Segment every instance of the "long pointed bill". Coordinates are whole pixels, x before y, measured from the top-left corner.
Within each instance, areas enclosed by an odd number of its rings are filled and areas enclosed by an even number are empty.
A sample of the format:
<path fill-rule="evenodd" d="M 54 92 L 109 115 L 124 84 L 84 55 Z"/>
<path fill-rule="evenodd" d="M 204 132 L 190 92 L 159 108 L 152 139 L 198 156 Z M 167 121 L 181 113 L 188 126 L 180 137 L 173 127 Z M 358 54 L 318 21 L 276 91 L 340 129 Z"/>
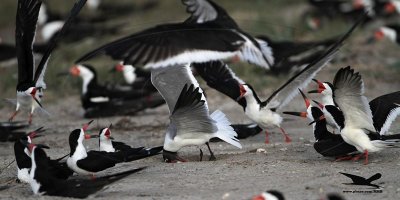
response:
<path fill-rule="evenodd" d="M 319 93 L 319 91 L 317 90 L 312 90 L 307 92 L 311 94 L 312 93 Z"/>
<path fill-rule="evenodd" d="M 298 116 L 304 118 L 308 117 L 307 116 L 307 112 L 283 112 L 283 114 L 293 115 L 294 116 Z"/>
<path fill-rule="evenodd" d="M 91 135 L 85 134 L 84 137 L 86 139 L 99 138 L 99 136 L 97 135 Z"/>
<path fill-rule="evenodd" d="M 42 105 L 36 97 L 32 95 L 32 97 L 41 108 L 43 108 L 43 106 Z"/>
<path fill-rule="evenodd" d="M 82 128 L 84 132 L 85 131 L 86 131 L 90 125 L 94 120 L 89 121 L 86 125 L 85 123 Z"/>
<path fill-rule="evenodd" d="M 43 131 L 43 127 L 41 127 L 37 129 L 36 130 L 29 133 L 28 134 L 27 136 L 31 138 L 31 139 L 34 138 L 40 137 L 43 136 L 38 134 L 41 133 L 45 131 L 44 129 Z"/>
<path fill-rule="evenodd" d="M 323 83 L 323 82 L 320 81 L 316 79 L 314 79 L 312 80 L 318 84 L 318 88 L 317 92 L 314 93 L 321 93 L 326 89 Z M 309 94 L 311 92 L 310 90 Z"/>
<path fill-rule="evenodd" d="M 74 65 L 76 66 L 71 67 L 69 71 L 69 73 L 73 76 L 79 76 L 80 75 L 80 71 L 78 67 L 78 65 Z"/>
<path fill-rule="evenodd" d="M 246 92 L 246 90 L 243 85 L 244 84 L 240 84 L 239 89 L 240 87 L 240 96 L 235 100 L 238 101 L 243 98 Z"/>
<path fill-rule="evenodd" d="M 310 105 L 310 101 L 305 95 L 302 91 L 302 90 L 299 89 L 300 92 L 305 102 L 306 108 L 308 109 Z"/>
<path fill-rule="evenodd" d="M 324 107 L 324 105 L 315 100 L 312 101 L 318 105 L 320 109 L 323 109 Z"/>
<path fill-rule="evenodd" d="M 322 115 L 322 116 L 318 118 L 318 119 L 313 121 L 308 124 L 311 125 L 315 123 L 325 119 L 325 116 Z"/>

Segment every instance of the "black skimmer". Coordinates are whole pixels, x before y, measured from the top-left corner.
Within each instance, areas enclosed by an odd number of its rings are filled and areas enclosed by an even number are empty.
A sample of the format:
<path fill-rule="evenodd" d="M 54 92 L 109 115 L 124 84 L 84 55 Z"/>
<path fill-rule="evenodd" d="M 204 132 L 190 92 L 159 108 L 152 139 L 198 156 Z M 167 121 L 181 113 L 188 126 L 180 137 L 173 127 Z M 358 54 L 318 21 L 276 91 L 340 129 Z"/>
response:
<path fill-rule="evenodd" d="M 70 25 L 72 20 L 79 12 L 87 0 L 81 0 L 74 5 L 67 20 L 59 34 L 49 45 L 40 62 L 34 72 L 35 66 L 32 51 L 32 46 L 36 31 L 36 24 L 41 3 L 39 0 L 19 0 L 16 19 L 16 41 L 18 64 L 18 83 L 16 89 L 17 93 L 16 106 L 16 110 L 10 118 L 10 122 L 22 108 L 30 111 L 29 120 L 30 124 L 32 121 L 32 116 L 35 109 L 42 107 L 40 102 L 43 94 L 43 89 L 46 89 L 46 85 L 44 81 L 45 72 L 47 67 L 48 60 L 59 39 Z"/>
<path fill-rule="evenodd" d="M 368 103 L 367 99 L 364 95 L 364 84 L 360 74 L 355 72 L 349 67 L 341 68 L 336 74 L 332 85 L 333 99 L 339 110 L 343 113 L 344 119 L 344 127 L 340 131 L 341 136 L 343 137 L 344 141 L 356 147 L 358 151 L 363 153 L 365 160 L 364 164 L 368 164 L 368 156 L 369 152 L 376 152 L 386 148 L 398 145 L 400 141 L 400 134 L 392 135 L 384 135 L 388 128 L 381 128 L 380 133 L 376 127 L 385 127 L 385 124 L 390 124 L 400 112 L 400 110 L 397 105 L 393 102 L 378 101 L 377 105 L 378 105 L 382 108 L 374 108 L 376 117 L 380 119 L 381 124 L 374 124 L 373 118 L 372 109 Z M 381 107 L 380 104 L 386 104 Z M 400 97 L 397 93 L 395 96 Z"/>
<path fill-rule="evenodd" d="M 219 138 L 226 142 L 239 148 L 242 147 L 236 138 L 237 134 L 234 131 L 229 121 L 221 111 L 217 110 L 210 115 L 205 97 L 198 83 L 191 72 L 189 65 L 179 65 L 175 66 L 170 66 L 166 68 L 153 69 L 151 79 L 153 84 L 164 98 L 169 108 L 170 114 L 170 123 L 167 129 L 164 144 L 163 156 L 165 162 L 170 162 L 187 161 L 176 154 L 183 147 L 193 145 L 200 146 L 206 143 L 211 155 L 209 160 L 215 160 L 215 157 L 209 146 L 209 140 L 215 137 Z M 202 152 L 200 148 L 200 161 L 202 158 Z"/>
<path fill-rule="evenodd" d="M 318 29 L 324 25 L 323 21 L 330 20 L 341 18 L 347 21 L 356 21 L 360 17 L 366 13 L 369 14 L 363 22 L 363 24 L 371 21 L 376 18 L 381 16 L 381 11 L 384 6 L 384 2 L 379 2 L 382 0 L 347 0 L 343 1 L 321 0 L 309 0 L 310 5 L 314 8 L 308 13 L 306 13 L 305 17 L 306 23 L 310 29 Z"/>
<path fill-rule="evenodd" d="M 31 179 L 30 183 L 33 193 L 39 195 L 59 196 L 63 197 L 82 198 L 86 198 L 90 195 L 95 193 L 100 190 L 105 186 L 146 168 L 141 168 L 130 170 L 115 174 L 102 177 L 98 177 L 96 180 L 78 179 L 63 180 L 53 176 L 49 170 L 51 170 L 51 166 L 48 165 L 48 157 L 43 149 L 43 145 L 30 144 L 29 148 L 31 152 L 31 157 L 32 167 L 29 175 Z"/>
<path fill-rule="evenodd" d="M 191 15 L 185 22 L 172 24 L 164 24 L 153 27 L 112 42 L 102 46 L 88 53 L 77 60 L 76 63 L 80 63 L 92 58 L 97 55 L 103 53 L 117 60 L 123 60 L 124 64 L 129 64 L 137 67 L 142 66 L 146 68 L 151 67 L 161 67 L 191 63 L 198 63 L 224 59 L 243 60 L 262 67 L 268 69 L 273 61 L 269 49 L 266 48 L 268 44 L 257 40 L 240 29 L 232 18 L 228 15 L 224 9 L 210 0 L 184 0 L 183 3 L 187 6 L 187 10 Z"/>
<path fill-rule="evenodd" d="M 12 142 L 19 140 L 22 136 L 26 135 L 26 133 L 25 131 L 21 131 L 19 130 L 28 127 L 28 125 L 20 122 L 0 122 L 0 142 L 7 142 L 11 141 Z"/>
<path fill-rule="evenodd" d="M 369 178 L 368 179 L 363 177 L 351 174 L 340 172 L 339 173 L 344 175 L 351 179 L 354 182 L 350 183 L 345 183 L 343 184 L 350 185 L 358 185 L 371 186 L 376 188 L 380 188 L 380 186 L 371 183 L 371 182 L 379 179 L 383 176 L 379 173 L 377 173 Z"/>
<path fill-rule="evenodd" d="M 300 91 L 304 99 L 306 106 L 306 112 L 283 112 L 284 114 L 288 114 L 308 118 L 312 121 L 316 121 L 316 124 L 313 123 L 313 131 L 315 139 L 315 142 L 313 146 L 316 151 L 320 154 L 326 157 L 335 157 L 339 160 L 345 157 L 347 158 L 351 154 L 357 153 L 357 149 L 353 146 L 349 144 L 347 144 L 339 134 L 334 134 L 328 131 L 327 126 L 327 122 L 322 112 L 319 107 L 312 106 L 310 100 L 306 97 L 302 91 Z"/>
<path fill-rule="evenodd" d="M 400 14 L 400 1 L 396 0 L 389 0 L 385 2 L 384 8 L 385 14 L 390 15 L 388 16 L 396 14 L 398 14 L 396 15 Z"/>
<path fill-rule="evenodd" d="M 118 115 L 131 115 L 147 108 L 153 108 L 164 104 L 165 102 L 159 94 L 152 91 L 142 90 L 134 90 L 130 88 L 128 90 L 100 85 L 97 81 L 97 74 L 94 68 L 90 65 L 80 64 L 81 65 L 76 65 L 70 68 L 69 73 L 73 76 L 77 76 L 81 77 L 83 81 L 82 86 L 81 97 L 82 105 L 85 110 L 85 117 L 96 117 Z"/>
<path fill-rule="evenodd" d="M 20 137 L 14 144 L 14 152 L 17 165 L 17 176 L 18 180 L 25 183 L 29 183 L 30 179 L 29 174 L 29 172 L 31 168 L 31 161 L 30 154 L 25 144 L 26 143 L 31 143 L 33 138 L 38 137 L 39 137 L 39 133 L 43 132 L 42 127 L 25 135 Z"/>
<path fill-rule="evenodd" d="M 400 45 L 400 35 L 399 37 L 400 31 L 400 25 L 398 24 L 389 24 L 391 25 L 386 25 L 381 27 L 377 30 L 375 31 L 374 35 L 374 39 L 377 41 L 379 41 L 385 38 L 386 38 L 392 42 L 396 43 L 396 44 Z"/>
<path fill-rule="evenodd" d="M 345 34 L 322 56 L 312 62 L 298 73 L 291 78 L 271 95 L 267 100 L 262 102 L 251 85 L 245 83 L 234 74 L 232 72 L 228 67 L 221 62 L 217 63 L 200 64 L 200 67 L 196 67 L 196 63 L 194 65 L 199 74 L 206 80 L 208 85 L 232 98 L 240 104 L 244 108 L 245 114 L 262 128 L 264 129 L 275 127 L 279 128 L 284 136 L 286 142 L 292 141 L 280 125 L 284 119 L 276 112 L 290 102 L 292 98 L 298 94 L 298 88 L 301 89 L 305 88 L 312 79 L 333 57 L 341 46 L 345 39 L 347 39 L 355 28 L 361 23 L 363 19 L 361 19 L 351 27 L 349 31 Z M 266 143 L 269 143 L 268 134 L 266 130 Z M 209 70 L 210 71 L 204 74 L 205 70 Z"/>
<path fill-rule="evenodd" d="M 269 190 L 265 192 L 262 192 L 262 193 L 258 195 L 253 197 L 252 200 L 285 200 L 285 198 L 283 194 L 279 191 L 275 190 Z"/>
<path fill-rule="evenodd" d="M 385 135 L 389 129 L 392 123 L 400 113 L 400 107 L 395 103 L 400 102 L 400 91 L 399 91 L 377 97 L 368 103 L 371 110 L 373 124 L 377 132 L 381 135 Z M 342 112 L 338 106 L 335 102 L 333 98 L 334 90 L 334 85 L 328 82 L 322 82 L 315 80 L 318 84 L 319 89 L 310 91 L 309 93 L 319 93 L 323 95 L 322 99 L 324 103 L 320 104 L 321 110 L 323 107 L 324 114 L 326 118 L 328 120 L 328 116 L 332 116 L 329 119 L 333 121 L 332 123 L 336 125 L 340 129 L 344 127 L 344 117 Z"/>
<path fill-rule="evenodd" d="M 125 152 L 131 154 L 130 156 L 132 159 L 135 158 L 135 160 L 140 158 L 141 157 L 147 157 L 149 156 L 158 154 L 163 148 L 162 146 L 151 148 L 146 148 L 142 147 L 134 148 L 122 142 L 113 141 L 114 139 L 111 135 L 111 124 L 110 127 L 101 129 L 99 133 L 99 149 L 100 151 L 111 152 L 116 152 L 120 151 Z"/>

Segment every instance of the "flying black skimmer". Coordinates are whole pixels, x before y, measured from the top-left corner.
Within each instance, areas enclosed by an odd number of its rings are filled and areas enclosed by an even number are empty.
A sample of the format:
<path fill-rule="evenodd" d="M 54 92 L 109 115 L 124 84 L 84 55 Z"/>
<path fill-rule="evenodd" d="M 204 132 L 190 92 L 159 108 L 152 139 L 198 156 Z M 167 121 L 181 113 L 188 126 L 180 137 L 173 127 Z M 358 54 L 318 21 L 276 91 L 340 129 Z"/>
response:
<path fill-rule="evenodd" d="M 304 99 L 306 106 L 306 112 L 283 112 L 284 114 L 288 114 L 308 118 L 312 121 L 316 121 L 316 123 L 313 123 L 313 131 L 315 139 L 314 148 L 318 153 L 326 157 L 335 157 L 339 160 L 343 158 L 349 158 L 349 155 L 357 153 L 357 149 L 353 146 L 349 144 L 347 144 L 339 134 L 334 134 L 328 131 L 327 127 L 327 123 L 325 117 L 319 107 L 312 106 L 310 100 L 306 97 L 302 91 L 300 91 Z"/>
<path fill-rule="evenodd" d="M 377 41 L 379 41 L 385 38 L 386 38 L 392 42 L 397 43 L 399 46 L 400 44 L 400 35 L 399 37 L 400 31 L 400 25 L 398 24 L 389 24 L 391 25 L 386 25 L 381 27 L 377 30 L 375 31 L 374 35 L 374 39 Z"/>
<path fill-rule="evenodd" d="M 285 198 L 283 194 L 279 191 L 275 190 L 269 190 L 267 191 L 262 193 L 258 195 L 253 197 L 252 200 L 285 200 Z"/>
<path fill-rule="evenodd" d="M 159 94 L 152 91 L 142 90 L 134 90 L 130 88 L 128 90 L 117 88 L 101 85 L 97 82 L 97 74 L 94 68 L 90 65 L 80 64 L 81 65 L 76 65 L 70 68 L 69 73 L 73 76 L 77 76 L 81 77 L 83 81 L 82 86 L 81 99 L 83 108 L 85 109 L 85 117 L 96 117 L 118 115 L 131 115 L 144 109 L 157 107 L 164 104 L 165 102 Z"/>
<path fill-rule="evenodd" d="M 310 63 L 315 60 L 322 56 L 330 46 L 336 43 L 339 38 L 337 37 L 321 41 L 315 42 L 304 42 L 282 41 L 274 41 L 266 36 L 262 35 L 263 36 L 257 36 L 256 38 L 267 43 L 269 48 L 272 53 L 272 57 L 274 58 L 274 62 L 270 69 L 272 73 L 276 74 L 287 73 L 294 74 L 300 71 Z"/>
<path fill-rule="evenodd" d="M 269 69 L 273 61 L 269 50 L 266 43 L 258 40 L 241 30 L 235 22 L 227 13 L 224 9 L 210 0 L 182 0 L 183 4 L 187 6 L 187 12 L 192 15 L 185 21 L 181 23 L 159 25 L 117 40 L 102 46 L 88 53 L 77 60 L 76 63 L 81 63 L 99 54 L 104 53 L 112 58 L 133 66 L 138 67 L 142 66 L 146 68 L 155 67 L 153 68 L 192 63 L 199 63 L 224 59 L 242 60 Z"/>
<path fill-rule="evenodd" d="M 30 179 L 29 174 L 29 172 L 31 168 L 31 161 L 30 154 L 28 150 L 28 149 L 24 143 L 32 143 L 32 139 L 40 136 L 39 133 L 43 132 L 42 128 L 38 129 L 20 137 L 14 144 L 14 152 L 17 165 L 17 176 L 18 180 L 25 183 L 29 183 Z"/>
<path fill-rule="evenodd" d="M 200 146 L 206 143 L 211 155 L 209 160 L 215 160 L 215 157 L 209 146 L 209 140 L 215 137 L 219 138 L 230 144 L 240 148 L 242 147 L 236 138 L 237 135 L 234 131 L 224 113 L 217 110 L 210 115 L 205 97 L 198 83 L 194 77 L 188 65 L 177 65 L 164 68 L 153 69 L 151 79 L 153 84 L 164 98 L 169 108 L 170 114 L 170 123 L 167 129 L 164 144 L 163 156 L 165 162 L 170 162 L 187 161 L 176 154 L 183 147 L 193 145 Z M 202 158 L 202 152 L 200 148 L 200 161 Z"/>
<path fill-rule="evenodd" d="M 363 153 L 365 160 L 364 164 L 368 164 L 368 156 L 369 152 L 376 152 L 388 147 L 392 147 L 398 145 L 400 141 L 400 134 L 392 135 L 384 135 L 388 128 L 387 124 L 390 124 L 400 112 L 400 109 L 393 102 L 388 104 L 384 100 L 374 105 L 378 105 L 382 108 L 376 108 L 374 113 L 377 119 L 380 118 L 380 124 L 374 124 L 373 118 L 372 109 L 368 103 L 367 99 L 364 95 L 364 84 L 360 74 L 355 72 L 349 67 L 345 68 L 341 68 L 336 74 L 333 83 L 333 100 L 336 104 L 339 110 L 343 113 L 344 119 L 344 127 L 340 131 L 341 135 L 346 142 L 356 147 L 358 151 Z M 387 127 L 387 128 L 381 128 L 380 133 L 376 127 Z M 381 107 L 380 104 L 386 104 Z M 397 93 L 395 96 L 399 96 Z"/>
<path fill-rule="evenodd" d="M 369 178 L 368 179 L 363 177 L 351 174 L 340 172 L 339 173 L 344 175 L 351 179 L 352 179 L 353 183 L 345 183 L 343 184 L 350 185 L 360 185 L 371 186 L 376 188 L 380 188 L 380 186 L 371 183 L 371 182 L 379 179 L 383 176 L 379 173 L 377 173 Z"/>
<path fill-rule="evenodd" d="M 122 142 L 112 141 L 115 139 L 111 137 L 111 124 L 110 127 L 101 129 L 99 133 L 99 149 L 100 151 L 111 152 L 125 152 L 128 154 L 132 154 L 128 156 L 135 160 L 140 159 L 140 157 L 147 157 L 149 156 L 158 154 L 163 148 L 162 146 L 151 148 L 146 148 L 142 147 L 134 148 Z"/>
<path fill-rule="evenodd" d="M 9 141 L 13 142 L 19 140 L 21 137 L 26 135 L 26 133 L 25 131 L 21 131 L 19 130 L 28 127 L 28 125 L 20 122 L 0 122 L 0 142 L 9 142 Z"/>
<path fill-rule="evenodd" d="M 29 175 L 31 179 L 30 183 L 33 193 L 39 195 L 59 196 L 63 197 L 82 198 L 86 198 L 90 195 L 100 190 L 105 186 L 146 168 L 140 168 L 126 171 L 107 176 L 97 178 L 96 180 L 78 179 L 66 180 L 60 179 L 52 175 L 50 171 L 52 167 L 48 165 L 48 157 L 43 149 L 43 145 L 30 144 L 29 149 L 31 152 L 31 157 L 32 167 Z"/>
<path fill-rule="evenodd" d="M 298 73 L 292 77 L 278 89 L 265 101 L 261 101 L 250 84 L 244 83 L 244 81 L 238 78 L 226 65 L 221 62 L 208 63 L 197 66 L 194 64 L 196 70 L 206 81 L 209 86 L 225 94 L 239 103 L 244 108 L 245 114 L 262 128 L 264 129 L 275 127 L 279 128 L 284 136 L 286 142 L 292 141 L 280 125 L 284 119 L 276 112 L 282 108 L 294 98 L 299 93 L 298 88 L 301 89 L 305 88 L 312 79 L 333 57 L 338 51 L 345 39 L 349 37 L 352 32 L 362 20 L 361 19 L 351 27 L 349 31 L 345 34 L 322 56 L 312 62 Z M 269 143 L 268 134 L 266 130 L 266 143 Z"/>
<path fill-rule="evenodd" d="M 56 45 L 58 40 L 70 25 L 72 20 L 79 12 L 87 0 L 81 0 L 75 4 L 71 11 L 69 16 L 60 33 L 49 45 L 40 62 L 34 71 L 35 67 L 32 51 L 32 45 L 34 40 L 36 29 L 36 24 L 41 3 L 39 0 L 19 0 L 16 19 L 16 41 L 18 64 L 18 83 L 16 89 L 17 93 L 16 106 L 16 110 L 9 120 L 13 120 L 17 113 L 22 109 L 26 109 L 30 111 L 29 122 L 30 124 L 32 121 L 32 116 L 35 109 L 42 107 L 40 102 L 43 94 L 43 89 L 47 89 L 44 80 L 45 73 L 49 57 Z"/>

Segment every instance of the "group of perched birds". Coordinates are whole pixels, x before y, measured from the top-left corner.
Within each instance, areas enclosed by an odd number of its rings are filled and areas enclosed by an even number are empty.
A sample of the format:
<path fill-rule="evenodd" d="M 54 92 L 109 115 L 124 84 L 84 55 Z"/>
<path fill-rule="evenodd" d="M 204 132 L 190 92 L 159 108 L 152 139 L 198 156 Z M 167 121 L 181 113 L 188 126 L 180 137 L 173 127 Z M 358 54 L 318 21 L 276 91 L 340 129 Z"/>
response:
<path fill-rule="evenodd" d="M 87 118 L 134 114 L 143 109 L 156 107 L 166 103 L 169 109 L 170 122 L 166 130 L 163 146 L 151 148 L 133 148 L 123 143 L 112 141 L 110 127 L 101 129 L 98 135 L 89 135 L 85 133 L 90 123 L 71 132 L 69 137 L 70 153 L 58 159 L 50 159 L 44 150 L 48 146 L 31 142 L 44 129 L 38 129 L 29 133 L 14 133 L 28 125 L 15 122 L 1 123 L 1 130 L 7 133 L 7 137 L 0 137 L 4 141 L 15 141 L 14 149 L 18 168 L 18 179 L 30 184 L 34 194 L 40 194 L 84 198 L 100 189 L 104 186 L 143 169 L 140 168 L 99 178 L 95 181 L 68 179 L 73 173 L 91 175 L 121 163 L 156 155 L 162 151 L 164 162 L 187 162 L 177 154 L 181 148 L 191 145 L 200 146 L 206 144 L 210 153 L 209 160 L 217 160 L 208 142 L 214 137 L 242 149 L 239 139 L 264 131 L 268 144 L 270 129 L 278 129 L 288 144 L 292 139 L 282 126 L 283 114 L 287 114 L 310 118 L 315 138 L 314 149 L 322 155 L 339 159 L 360 159 L 363 155 L 367 165 L 369 153 L 400 145 L 400 134 L 388 134 L 389 127 L 400 112 L 400 91 L 378 97 L 368 103 L 364 93 L 364 83 L 360 73 L 349 66 L 338 70 L 332 83 L 319 81 L 314 78 L 335 56 L 354 30 L 369 19 L 372 11 L 362 12 L 348 31 L 342 35 L 319 42 L 291 42 L 274 41 L 265 36 L 253 36 L 240 28 L 222 7 L 210 0 L 181 0 L 190 16 L 183 22 L 157 25 L 103 45 L 78 58 L 68 72 L 59 74 L 82 77 L 82 90 L 81 101 Z M 28 111 L 30 123 L 35 112 L 46 113 L 42 104 L 43 92 L 47 87 L 44 80 L 48 61 L 52 52 L 62 38 L 71 31 L 77 17 L 87 0 L 79 0 L 64 21 L 58 24 L 57 34 L 51 36 L 38 66 L 34 61 L 36 25 L 51 18 L 42 19 L 39 14 L 46 11 L 40 0 L 18 0 L 16 20 L 16 54 L 18 62 L 17 100 L 9 100 L 17 106 L 10 118 L 11 122 L 20 111 Z M 286 73 L 292 76 L 265 100 L 261 100 L 254 87 L 237 76 L 229 66 L 229 61 L 235 62 L 242 61 L 258 66 L 275 74 Z M 245 114 L 253 123 L 244 125 L 231 123 L 221 110 L 210 112 L 206 96 L 193 74 L 200 76 L 212 88 L 226 95 L 241 106 Z M 126 85 L 100 85 L 95 68 L 85 62 L 100 54 L 108 55 L 118 63 L 110 70 L 122 72 Z M 303 95 L 307 112 L 282 112 L 297 94 Z M 310 93 L 320 93 L 323 102 L 314 101 L 314 106 L 302 91 L 314 80 L 318 85 L 318 89 Z M 92 138 L 99 138 L 99 150 L 86 151 L 83 141 Z M 393 38 L 393 32 L 381 28 L 382 34 Z M 204 154 L 200 148 L 200 161 Z"/>

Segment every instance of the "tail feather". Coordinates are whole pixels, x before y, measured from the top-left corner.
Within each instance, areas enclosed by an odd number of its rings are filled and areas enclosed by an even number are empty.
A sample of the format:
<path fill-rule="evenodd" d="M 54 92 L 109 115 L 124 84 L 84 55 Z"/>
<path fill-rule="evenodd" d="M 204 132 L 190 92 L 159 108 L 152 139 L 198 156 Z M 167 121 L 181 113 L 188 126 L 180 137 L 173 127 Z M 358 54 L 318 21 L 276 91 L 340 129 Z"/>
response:
<path fill-rule="evenodd" d="M 230 144 L 239 148 L 242 148 L 242 146 L 237 138 L 237 134 L 231 126 L 230 127 L 231 124 L 227 118 L 226 117 L 224 113 L 219 110 L 217 110 L 210 115 L 210 116 L 214 121 L 215 119 L 218 130 L 216 133 L 214 133 L 213 137 L 217 137 L 226 142 Z"/>
<path fill-rule="evenodd" d="M 124 152 L 126 156 L 125 157 L 125 161 L 128 162 L 145 158 L 159 154 L 160 152 L 163 148 L 163 146 L 160 146 L 158 147 L 143 149 L 138 152 L 137 149 L 132 149 Z"/>

